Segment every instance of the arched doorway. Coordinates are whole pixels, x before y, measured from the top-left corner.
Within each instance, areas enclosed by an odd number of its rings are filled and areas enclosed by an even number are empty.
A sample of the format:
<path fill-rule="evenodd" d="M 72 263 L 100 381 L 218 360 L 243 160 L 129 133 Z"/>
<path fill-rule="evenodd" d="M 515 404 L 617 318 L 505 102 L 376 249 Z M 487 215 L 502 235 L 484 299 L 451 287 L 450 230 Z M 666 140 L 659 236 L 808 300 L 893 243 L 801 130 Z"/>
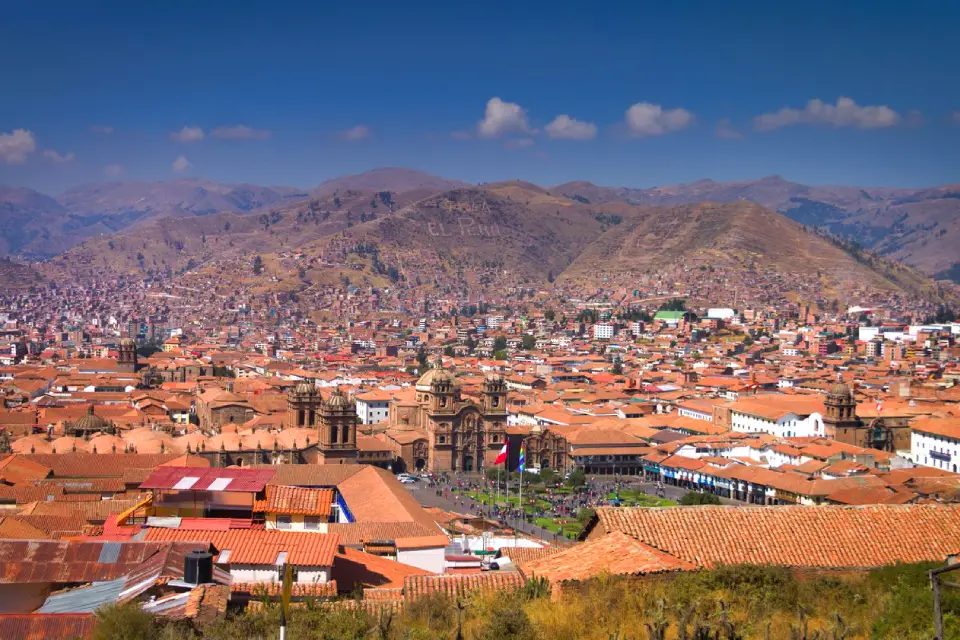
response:
<path fill-rule="evenodd" d="M 425 470 L 426 466 L 426 460 L 422 458 L 417 458 L 415 461 L 415 471 L 421 472 Z"/>
<path fill-rule="evenodd" d="M 470 455 L 466 455 L 463 459 L 463 463 L 462 470 L 466 472 L 472 472 L 474 469 L 474 458 Z"/>

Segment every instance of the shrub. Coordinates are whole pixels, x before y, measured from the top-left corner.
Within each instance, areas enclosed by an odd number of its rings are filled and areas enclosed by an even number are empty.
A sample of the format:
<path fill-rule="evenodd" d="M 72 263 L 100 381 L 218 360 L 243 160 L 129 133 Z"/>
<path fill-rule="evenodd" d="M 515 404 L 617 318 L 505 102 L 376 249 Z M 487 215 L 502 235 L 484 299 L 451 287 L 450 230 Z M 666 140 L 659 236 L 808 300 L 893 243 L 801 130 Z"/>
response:
<path fill-rule="evenodd" d="M 692 491 L 685 494 L 680 500 L 680 504 L 688 506 L 693 505 L 719 505 L 720 501 L 719 497 L 711 493 L 696 491 Z"/>
<path fill-rule="evenodd" d="M 120 605 L 111 605 L 100 609 L 95 613 L 96 624 L 91 640 L 155 640 L 159 638 L 160 630 L 153 615 L 145 611 L 136 603 Z"/>

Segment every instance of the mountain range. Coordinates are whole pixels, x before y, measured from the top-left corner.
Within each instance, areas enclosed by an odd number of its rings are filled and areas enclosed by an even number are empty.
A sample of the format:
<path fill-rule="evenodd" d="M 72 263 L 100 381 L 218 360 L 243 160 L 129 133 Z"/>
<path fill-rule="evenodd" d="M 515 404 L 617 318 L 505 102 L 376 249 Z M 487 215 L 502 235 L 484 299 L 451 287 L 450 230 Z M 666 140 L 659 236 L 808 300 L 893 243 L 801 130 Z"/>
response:
<path fill-rule="evenodd" d="M 758 254 L 783 270 L 821 268 L 818 273 L 839 288 L 853 276 L 897 287 L 921 287 L 919 274 L 882 259 L 863 259 L 875 252 L 934 277 L 960 279 L 960 255 L 955 238 L 960 237 L 960 186 L 908 189 L 802 185 L 774 176 L 752 181 L 723 183 L 710 180 L 650 189 L 604 187 L 585 182 L 570 182 L 549 188 L 516 181 L 475 186 L 404 168 L 388 168 L 329 180 L 311 189 L 222 184 L 199 180 L 163 182 L 117 182 L 79 186 L 53 198 L 28 189 L 0 187 L 0 255 L 31 259 L 57 258 L 50 264 L 77 273 L 98 271 L 187 271 L 208 263 L 258 254 L 281 254 L 294 249 L 309 257 L 308 270 L 350 259 L 374 246 L 380 272 L 386 263 L 396 271 L 416 260 L 416 278 L 442 282 L 442 275 L 459 274 L 467 287 L 476 277 L 494 283 L 502 270 L 531 281 L 559 278 L 574 281 L 599 272 L 630 271 L 683 253 L 748 270 Z M 698 205 L 707 201 L 727 206 Z"/>

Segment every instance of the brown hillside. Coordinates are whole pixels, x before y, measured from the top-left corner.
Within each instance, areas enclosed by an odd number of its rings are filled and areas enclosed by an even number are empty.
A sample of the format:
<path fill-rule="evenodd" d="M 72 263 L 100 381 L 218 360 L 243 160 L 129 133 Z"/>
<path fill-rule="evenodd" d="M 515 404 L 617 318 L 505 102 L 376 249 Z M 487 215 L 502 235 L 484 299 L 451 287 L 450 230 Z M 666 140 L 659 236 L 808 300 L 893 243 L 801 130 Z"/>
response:
<path fill-rule="evenodd" d="M 705 203 L 645 209 L 640 216 L 625 220 L 592 243 L 564 273 L 564 278 L 580 281 L 596 278 L 597 273 L 640 273 L 682 263 L 692 267 L 704 266 L 721 267 L 742 273 L 775 273 L 784 275 L 785 288 L 791 289 L 806 282 L 817 282 L 827 289 L 839 291 L 865 285 L 887 289 L 917 291 L 930 285 L 928 279 L 901 265 L 892 265 L 866 253 L 857 259 L 841 247 L 811 232 L 784 216 L 753 203 L 740 202 L 732 204 Z"/>

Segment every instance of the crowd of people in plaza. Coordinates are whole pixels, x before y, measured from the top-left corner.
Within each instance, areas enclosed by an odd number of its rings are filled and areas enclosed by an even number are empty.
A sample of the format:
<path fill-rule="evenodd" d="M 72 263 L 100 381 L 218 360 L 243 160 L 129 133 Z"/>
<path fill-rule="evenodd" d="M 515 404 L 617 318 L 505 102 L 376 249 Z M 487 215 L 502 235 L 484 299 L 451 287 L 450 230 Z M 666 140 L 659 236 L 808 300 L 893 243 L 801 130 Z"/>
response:
<path fill-rule="evenodd" d="M 533 523 L 538 519 L 544 519 L 576 521 L 583 511 L 602 506 L 611 506 L 619 504 L 619 494 L 632 484 L 623 479 L 596 481 L 587 481 L 584 485 L 572 487 L 566 486 L 560 481 L 542 484 L 524 484 L 522 497 L 523 507 L 519 504 L 520 488 L 518 483 L 493 480 L 476 476 L 454 476 L 443 474 L 427 476 L 427 488 L 451 503 L 462 512 L 492 519 L 505 524 Z M 655 495 L 662 496 L 662 488 L 654 488 Z"/>

